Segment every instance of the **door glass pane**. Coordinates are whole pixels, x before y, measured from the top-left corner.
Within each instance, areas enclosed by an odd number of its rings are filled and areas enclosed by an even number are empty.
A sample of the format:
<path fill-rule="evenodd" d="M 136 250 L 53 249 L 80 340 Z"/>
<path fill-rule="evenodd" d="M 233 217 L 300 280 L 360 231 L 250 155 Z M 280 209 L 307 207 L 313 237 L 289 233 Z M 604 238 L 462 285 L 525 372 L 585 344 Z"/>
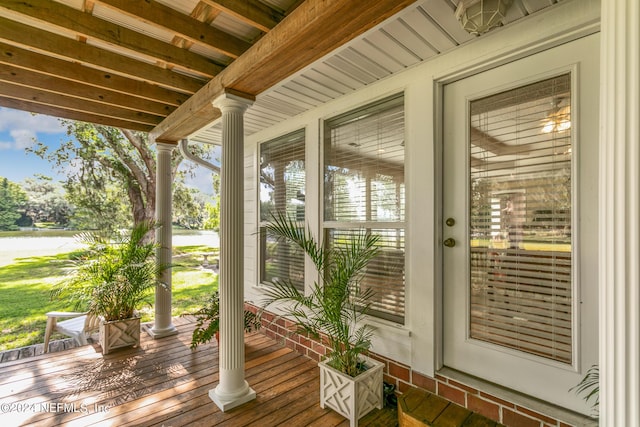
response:
<path fill-rule="evenodd" d="M 470 102 L 470 242 L 470 337 L 566 363 L 572 362 L 572 289 L 571 264 L 572 260 L 571 185 L 572 156 L 571 137 L 571 100 L 570 75 L 567 74 Z"/>

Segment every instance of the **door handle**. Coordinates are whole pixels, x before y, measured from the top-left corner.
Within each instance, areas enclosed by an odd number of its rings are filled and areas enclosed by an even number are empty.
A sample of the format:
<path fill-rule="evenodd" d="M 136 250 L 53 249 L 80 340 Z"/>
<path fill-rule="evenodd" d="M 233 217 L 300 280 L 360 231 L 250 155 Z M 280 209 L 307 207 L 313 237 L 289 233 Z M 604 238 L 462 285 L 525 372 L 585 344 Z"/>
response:
<path fill-rule="evenodd" d="M 447 247 L 454 247 L 456 243 L 454 239 L 452 238 L 448 238 L 444 240 L 443 245 Z"/>

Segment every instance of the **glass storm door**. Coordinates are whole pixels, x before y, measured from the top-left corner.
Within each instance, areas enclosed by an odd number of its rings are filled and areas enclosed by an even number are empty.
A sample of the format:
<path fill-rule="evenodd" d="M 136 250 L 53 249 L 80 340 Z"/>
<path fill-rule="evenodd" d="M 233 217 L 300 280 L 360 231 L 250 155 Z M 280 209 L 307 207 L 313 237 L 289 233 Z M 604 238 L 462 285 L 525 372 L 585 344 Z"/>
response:
<path fill-rule="evenodd" d="M 447 366 L 583 413 L 590 412 L 580 398 L 568 390 L 579 382 L 584 372 L 597 359 L 597 232 L 598 36 L 594 35 L 446 85 L 444 91 L 443 198 L 443 362 Z"/>

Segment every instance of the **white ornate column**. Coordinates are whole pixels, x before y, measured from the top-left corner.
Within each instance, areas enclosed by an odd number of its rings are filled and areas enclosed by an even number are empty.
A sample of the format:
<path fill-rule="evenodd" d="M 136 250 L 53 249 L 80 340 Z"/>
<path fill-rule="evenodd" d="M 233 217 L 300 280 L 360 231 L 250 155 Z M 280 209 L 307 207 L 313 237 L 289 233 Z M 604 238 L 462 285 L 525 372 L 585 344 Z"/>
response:
<path fill-rule="evenodd" d="M 243 326 L 244 310 L 244 189 L 244 113 L 251 104 L 250 100 L 229 94 L 225 94 L 214 101 L 213 105 L 222 111 L 222 145 L 220 219 L 220 261 L 219 276 L 220 310 L 219 373 L 219 383 L 217 387 L 209 391 L 209 396 L 223 412 L 254 399 L 256 395 L 254 390 L 250 388 L 244 377 L 244 330 Z"/>
<path fill-rule="evenodd" d="M 600 112 L 601 122 L 600 145 L 600 278 L 600 425 L 605 427 L 640 426 L 640 30 L 640 2 L 636 0 L 603 0 L 601 4 L 601 93 Z"/>
<path fill-rule="evenodd" d="M 172 189 L 171 162 L 172 150 L 177 147 L 171 144 L 157 143 L 156 186 L 156 220 L 159 226 L 156 233 L 156 241 L 159 246 L 157 250 L 157 262 L 167 265 L 171 263 L 172 257 Z M 162 272 L 161 279 L 164 285 L 156 286 L 155 301 L 155 313 L 154 326 L 147 332 L 155 339 L 179 333 L 172 323 L 171 308 L 172 310 L 171 267 Z"/>

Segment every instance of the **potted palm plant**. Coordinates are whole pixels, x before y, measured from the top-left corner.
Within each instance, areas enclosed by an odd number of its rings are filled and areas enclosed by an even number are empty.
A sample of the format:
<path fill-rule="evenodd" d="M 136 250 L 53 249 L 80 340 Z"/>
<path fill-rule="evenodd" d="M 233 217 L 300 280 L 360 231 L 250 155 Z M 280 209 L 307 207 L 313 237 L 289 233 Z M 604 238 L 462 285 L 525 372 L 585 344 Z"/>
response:
<path fill-rule="evenodd" d="M 583 395 L 585 402 L 589 403 L 589 401 L 593 399 L 592 406 L 593 414 L 597 417 L 599 410 L 599 365 L 592 365 L 587 371 L 585 375 L 578 384 L 570 389 L 570 391 L 574 391 L 579 395 Z"/>
<path fill-rule="evenodd" d="M 347 241 L 326 248 L 315 239 L 309 229 L 302 228 L 293 220 L 282 214 L 275 214 L 271 222 L 265 226 L 265 231 L 279 239 L 284 239 L 306 253 L 315 265 L 320 280 L 315 282 L 309 296 L 301 292 L 289 281 L 277 281 L 265 291 L 267 295 L 263 305 L 264 309 L 275 302 L 286 302 L 283 309 L 293 322 L 299 332 L 324 341 L 328 348 L 326 358 L 319 363 L 321 384 L 320 405 L 329 407 L 349 418 L 351 426 L 357 425 L 357 421 L 375 407 L 382 408 L 383 392 L 383 364 L 365 356 L 371 346 L 372 328 L 362 321 L 370 306 L 371 289 L 363 290 L 359 285 L 368 264 L 379 252 L 378 237 L 364 232 L 355 235 Z"/>
<path fill-rule="evenodd" d="M 215 336 L 217 342 L 219 342 L 219 331 L 220 309 L 219 292 L 216 291 L 209 297 L 204 305 L 198 311 L 183 314 L 186 315 L 191 315 L 196 317 L 196 326 L 192 334 L 191 349 L 195 349 L 200 344 L 204 344 L 210 341 Z M 251 332 L 260 329 L 261 325 L 259 316 L 248 310 L 244 310 L 244 328 L 245 332 Z"/>
<path fill-rule="evenodd" d="M 146 221 L 136 224 L 129 233 L 116 233 L 115 237 L 97 233 L 84 233 L 78 236 L 79 240 L 87 245 L 88 249 L 85 255 L 75 262 L 70 278 L 54 289 L 53 296 L 73 302 L 77 309 L 81 309 L 101 319 L 99 339 L 103 354 L 107 354 L 117 348 L 140 345 L 140 318 L 136 312 L 147 300 L 154 289 L 160 284 L 159 279 L 161 272 L 169 266 L 157 264 L 155 255 L 157 246 L 152 239 L 151 233 L 155 228 L 155 223 Z"/>

